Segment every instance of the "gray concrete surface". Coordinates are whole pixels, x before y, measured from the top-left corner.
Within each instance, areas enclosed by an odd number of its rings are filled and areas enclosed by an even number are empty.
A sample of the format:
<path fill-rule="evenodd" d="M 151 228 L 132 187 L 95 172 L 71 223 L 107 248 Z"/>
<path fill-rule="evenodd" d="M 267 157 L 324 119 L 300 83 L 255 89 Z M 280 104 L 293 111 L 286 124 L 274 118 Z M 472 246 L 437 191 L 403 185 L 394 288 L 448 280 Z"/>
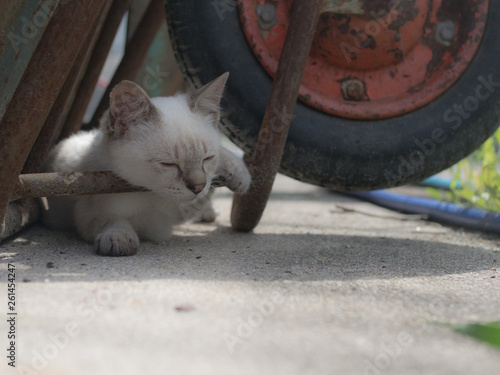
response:
<path fill-rule="evenodd" d="M 123 258 L 107 258 L 94 255 L 91 246 L 71 233 L 53 232 L 38 225 L 0 246 L 1 259 L 0 302 L 2 355 L 0 361 L 0 374 L 131 374 L 498 374 L 500 370 L 500 351 L 455 333 L 442 324 L 500 320 L 499 237 L 447 227 L 402 215 L 280 176 L 262 222 L 253 234 L 233 233 L 228 222 L 232 195 L 222 190 L 216 200 L 222 212 L 216 225 L 189 224 L 177 229 L 174 238 L 166 244 L 142 243 L 138 256 Z M 7 366 L 7 265 L 10 261 L 16 268 L 16 370 Z"/>

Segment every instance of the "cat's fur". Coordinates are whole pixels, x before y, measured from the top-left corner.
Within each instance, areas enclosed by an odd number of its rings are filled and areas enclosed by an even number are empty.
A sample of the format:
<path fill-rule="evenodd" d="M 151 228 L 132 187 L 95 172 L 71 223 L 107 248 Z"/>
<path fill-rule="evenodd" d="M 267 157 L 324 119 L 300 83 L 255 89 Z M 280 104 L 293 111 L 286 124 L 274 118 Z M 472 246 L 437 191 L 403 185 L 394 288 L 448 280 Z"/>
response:
<path fill-rule="evenodd" d="M 161 242 L 169 238 L 173 225 L 193 219 L 208 221 L 216 220 L 210 197 L 213 191 L 212 180 L 216 178 L 225 182 L 227 187 L 236 192 L 246 192 L 250 183 L 250 175 L 242 160 L 221 146 L 217 126 L 220 118 L 219 109 L 220 101 L 228 72 L 207 85 L 191 93 L 150 99 L 138 85 L 126 80 L 116 86 L 110 96 L 110 108 L 102 117 L 99 129 L 79 133 L 63 141 L 52 150 L 46 163 L 46 171 L 66 172 L 85 171 L 111 171 L 132 184 L 146 188 L 149 192 L 97 195 L 73 197 L 61 197 L 49 199 L 50 208 L 44 215 L 44 222 L 51 227 L 62 228 L 74 225 L 84 239 L 93 242 L 97 253 L 111 256 L 132 255 L 137 252 L 140 238 Z"/>

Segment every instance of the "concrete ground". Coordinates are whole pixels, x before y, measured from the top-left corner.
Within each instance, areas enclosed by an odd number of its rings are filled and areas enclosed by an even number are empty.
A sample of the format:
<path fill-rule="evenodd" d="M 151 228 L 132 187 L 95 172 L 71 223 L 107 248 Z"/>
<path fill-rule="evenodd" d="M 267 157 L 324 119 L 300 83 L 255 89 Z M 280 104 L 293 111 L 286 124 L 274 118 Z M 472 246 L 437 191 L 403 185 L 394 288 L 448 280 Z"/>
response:
<path fill-rule="evenodd" d="M 232 194 L 221 190 L 216 200 L 222 212 L 216 225 L 191 224 L 178 228 L 173 239 L 167 244 L 142 243 L 138 256 L 123 258 L 107 258 L 94 255 L 91 246 L 72 233 L 52 232 L 41 226 L 35 226 L 1 245 L 0 326 L 2 349 L 0 374 L 121 374 L 454 374 L 499 374 L 500 351 L 456 333 L 442 323 L 488 322 L 500 319 L 499 237 L 447 227 L 383 209 L 280 176 L 262 221 L 253 234 L 234 233 L 230 228 L 229 217 Z M 8 365 L 7 263 L 15 264 L 16 286 L 16 370 Z"/>

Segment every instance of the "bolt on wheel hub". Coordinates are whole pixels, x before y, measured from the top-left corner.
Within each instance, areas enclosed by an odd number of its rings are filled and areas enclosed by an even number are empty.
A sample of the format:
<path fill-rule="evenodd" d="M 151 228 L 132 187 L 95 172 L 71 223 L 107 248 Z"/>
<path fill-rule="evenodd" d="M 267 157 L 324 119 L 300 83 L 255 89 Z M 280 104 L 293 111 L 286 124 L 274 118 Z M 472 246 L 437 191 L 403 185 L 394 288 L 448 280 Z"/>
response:
<path fill-rule="evenodd" d="M 479 46 L 485 29 L 489 0 L 401 0 L 397 1 L 363 0 L 325 0 L 323 12 L 318 23 L 315 37 L 299 93 L 300 100 L 317 109 L 341 117 L 360 119 L 388 118 L 406 113 L 419 108 L 432 101 L 449 88 L 467 68 Z M 240 17 L 247 39 L 254 53 L 266 71 L 274 78 L 289 23 L 291 0 L 238 0 Z"/>

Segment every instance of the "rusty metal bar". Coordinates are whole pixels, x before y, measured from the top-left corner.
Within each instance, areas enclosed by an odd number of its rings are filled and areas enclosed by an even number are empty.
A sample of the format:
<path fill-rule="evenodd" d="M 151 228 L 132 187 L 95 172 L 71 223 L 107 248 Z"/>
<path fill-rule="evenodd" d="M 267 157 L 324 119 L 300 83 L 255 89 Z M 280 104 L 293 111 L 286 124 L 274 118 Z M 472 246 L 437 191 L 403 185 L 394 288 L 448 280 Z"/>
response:
<path fill-rule="evenodd" d="M 1 1 L 0 32 L 0 83 L 1 81 L 0 119 L 4 116 L 7 106 L 10 102 L 15 91 L 20 82 L 25 71 L 35 51 L 37 46 L 43 35 L 49 21 L 58 4 L 54 1 L 13 0 L 5 1 Z"/>
<path fill-rule="evenodd" d="M 12 200 L 16 200 L 22 198 L 49 197 L 54 196 L 100 194 L 145 191 L 144 188 L 131 185 L 111 172 L 73 172 L 71 173 L 46 173 L 26 174 L 20 175 L 12 196 Z"/>
<path fill-rule="evenodd" d="M 66 2 L 60 6 L 57 12 L 51 19 L 41 39 L 7 108 L 0 124 L 0 237 L 5 227 L 4 218 L 7 206 L 20 173 L 31 149 L 44 124 L 52 106 L 68 75 L 75 59 L 92 26 L 102 10 L 102 0 L 87 0 Z"/>
<path fill-rule="evenodd" d="M 122 19 L 126 11 L 130 7 L 131 0 L 114 0 L 109 11 L 98 40 L 89 62 L 87 70 L 83 78 L 70 111 L 67 117 L 65 126 L 61 134 L 61 138 L 65 138 L 80 130 L 86 110 L 90 101 L 115 36 Z"/>
<path fill-rule="evenodd" d="M 46 173 L 24 174 L 20 174 L 12 195 L 11 202 L 24 198 L 51 197 L 55 196 L 76 195 L 107 194 L 113 193 L 142 192 L 147 191 L 145 188 L 132 185 L 109 171 L 93 171 L 95 172 Z M 226 186 L 224 182 L 218 179 L 214 179 L 211 184 L 212 187 L 216 188 Z"/>
<path fill-rule="evenodd" d="M 78 54 L 53 106 L 37 139 L 32 148 L 22 171 L 22 173 L 34 173 L 39 172 L 53 142 L 59 135 L 62 129 L 64 122 L 76 95 L 77 89 L 85 73 L 92 52 L 108 12 L 111 5 L 111 0 L 107 0 L 103 2 L 103 8 L 99 16 L 91 27 L 91 31 L 82 45 Z"/>
<path fill-rule="evenodd" d="M 127 41 L 131 41 L 130 40 L 136 31 L 144 15 L 152 0 L 132 0 L 130 5 L 128 17 L 127 30 L 126 37 Z"/>
<path fill-rule="evenodd" d="M 97 127 L 100 119 L 102 115 L 108 107 L 109 103 L 109 96 L 113 88 L 121 81 L 125 79 L 133 81 L 156 35 L 162 24 L 166 20 L 164 5 L 162 0 L 152 0 L 141 21 L 134 34 L 127 45 L 124 56 L 111 81 L 94 115 L 90 124 L 91 127 Z"/>
<path fill-rule="evenodd" d="M 291 20 L 281 57 L 255 149 L 251 158 L 247 155 L 245 159 L 253 178 L 252 185 L 246 194 L 236 194 L 234 198 L 231 217 L 233 229 L 247 232 L 253 230 L 260 220 L 271 192 L 275 177 L 278 172 L 292 117 L 303 73 L 309 54 L 323 2 L 322 0 L 312 0 L 308 1 L 294 0 L 291 11 Z"/>

